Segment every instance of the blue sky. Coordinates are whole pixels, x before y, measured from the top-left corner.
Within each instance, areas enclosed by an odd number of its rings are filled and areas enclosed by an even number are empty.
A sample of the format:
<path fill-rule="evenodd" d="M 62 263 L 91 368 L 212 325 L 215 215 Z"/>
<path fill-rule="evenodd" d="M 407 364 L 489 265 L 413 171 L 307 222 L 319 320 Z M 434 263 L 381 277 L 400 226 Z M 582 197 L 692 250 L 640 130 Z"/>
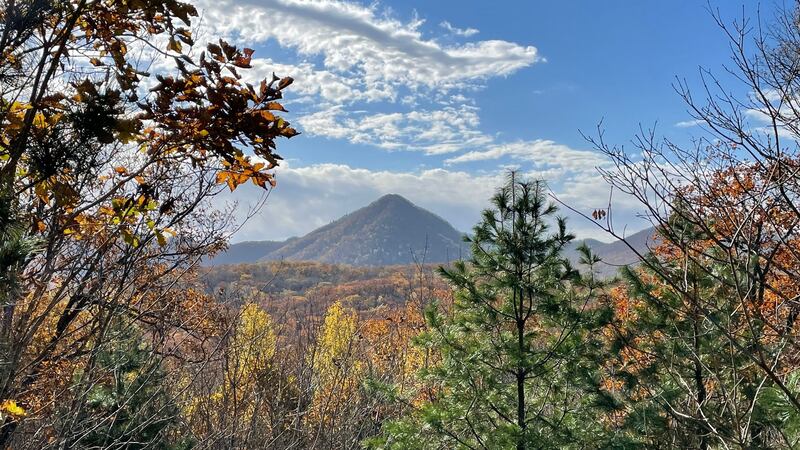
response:
<path fill-rule="evenodd" d="M 287 162 L 277 171 L 278 186 L 261 209 L 233 237 L 233 241 L 285 238 L 306 233 L 387 193 L 398 193 L 444 217 L 461 230 L 469 229 L 510 166 L 532 177 L 546 178 L 555 195 L 577 209 L 588 212 L 607 203 L 608 189 L 595 170 L 608 162 L 581 137 L 579 130 L 591 133 L 602 119 L 608 142 L 625 145 L 643 124 L 680 143 L 702 133 L 702 128 L 677 125 L 691 119 L 672 86 L 677 75 L 697 87 L 700 65 L 721 74 L 730 60 L 728 44 L 708 11 L 710 5 L 729 21 L 761 11 L 763 17 L 771 16 L 776 5 L 698 0 L 674 2 L 638 1 L 579 2 L 387 1 L 369 3 L 339 0 L 196 0 L 204 14 L 203 32 L 255 48 L 254 78 L 274 72 L 297 79 L 286 99 L 287 117 L 304 133 L 278 147 Z M 629 199 L 615 198 L 615 215 L 630 224 L 630 232 L 645 225 L 635 218 L 637 206 Z M 260 197 L 256 189 L 246 187 L 224 199 L 239 202 L 239 216 Z M 609 240 L 589 222 L 572 216 L 570 225 L 579 236 Z"/>

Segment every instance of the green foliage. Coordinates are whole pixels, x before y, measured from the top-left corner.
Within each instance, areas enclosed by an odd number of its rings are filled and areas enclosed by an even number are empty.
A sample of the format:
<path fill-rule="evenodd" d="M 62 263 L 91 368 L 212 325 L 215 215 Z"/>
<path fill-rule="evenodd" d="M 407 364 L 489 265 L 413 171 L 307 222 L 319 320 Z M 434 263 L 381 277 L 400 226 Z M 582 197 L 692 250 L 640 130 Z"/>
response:
<path fill-rule="evenodd" d="M 557 207 L 547 202 L 543 182 L 518 182 L 512 177 L 493 199 L 494 209 L 485 211 L 471 238 L 472 258 L 468 263 L 459 262 L 440 271 L 456 291 L 453 309 L 448 315 L 432 307 L 426 312 L 429 330 L 419 338 L 419 344 L 438 352 L 440 362 L 421 372 L 423 383 L 430 394 L 403 419 L 385 425 L 383 436 L 367 443 L 375 448 L 559 448 L 580 447 L 583 440 L 592 433 L 593 421 L 585 414 L 590 397 L 580 387 L 594 374 L 584 353 L 593 350 L 587 335 L 599 316 L 590 312 L 589 303 L 599 285 L 591 277 L 583 279 L 561 254 L 564 246 L 572 240 L 563 218 L 555 217 Z M 597 260 L 584 248 L 584 260 L 591 265 Z"/>
<path fill-rule="evenodd" d="M 789 400 L 786 393 L 774 386 L 766 387 L 755 405 L 753 414 L 756 421 L 778 430 L 785 440 L 786 447 L 793 448 L 800 446 L 800 412 Z M 800 394 L 800 371 L 795 370 L 787 376 L 785 385 L 796 398 Z"/>
<path fill-rule="evenodd" d="M 72 425 L 70 432 L 74 439 L 69 448 L 111 448 L 129 450 L 148 448 L 166 450 L 177 450 L 191 448 L 190 441 L 171 437 L 171 428 L 177 424 L 179 410 L 167 389 L 166 374 L 161 365 L 161 358 L 155 355 L 138 330 L 131 324 L 118 320 L 109 332 L 108 343 L 104 344 L 97 354 L 96 370 L 97 376 L 79 375 L 72 388 L 86 393 L 79 422 Z"/>
<path fill-rule="evenodd" d="M 28 235 L 24 224 L 19 218 L 14 206 L 14 202 L 9 195 L 0 192 L 0 285 L 5 287 L 0 292 L 0 301 L 4 305 L 16 295 L 19 287 L 18 278 L 19 272 L 26 262 L 35 252 L 38 246 L 38 241 Z"/>

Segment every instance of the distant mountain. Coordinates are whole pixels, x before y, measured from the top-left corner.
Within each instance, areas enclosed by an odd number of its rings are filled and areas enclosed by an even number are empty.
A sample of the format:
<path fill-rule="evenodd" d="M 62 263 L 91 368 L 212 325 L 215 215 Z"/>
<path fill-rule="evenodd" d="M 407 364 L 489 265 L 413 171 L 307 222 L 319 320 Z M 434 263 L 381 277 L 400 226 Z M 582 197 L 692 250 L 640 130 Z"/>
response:
<path fill-rule="evenodd" d="M 208 265 L 240 264 L 245 263 L 254 263 L 266 255 L 286 244 L 284 241 L 246 241 L 230 245 L 226 251 L 215 256 Z"/>
<path fill-rule="evenodd" d="M 634 265 L 639 262 L 639 258 L 636 253 L 637 252 L 643 255 L 647 253 L 649 247 L 652 247 L 655 232 L 654 228 L 648 228 L 626 237 L 625 240 L 618 240 L 610 243 L 606 243 L 593 239 L 577 240 L 572 242 L 565 251 L 566 256 L 577 266 L 580 256 L 576 249 L 581 243 L 585 243 L 593 252 L 603 260 L 598 267 L 600 275 L 606 277 L 616 275 L 620 267 L 627 265 Z M 632 250 L 628 245 L 637 251 Z"/>
<path fill-rule="evenodd" d="M 437 215 L 415 205 L 400 195 L 390 194 L 382 197 L 370 204 L 304 236 L 283 241 L 251 241 L 234 244 L 226 251 L 216 256 L 206 265 L 239 264 L 279 260 L 309 261 L 360 266 L 402 265 L 415 262 L 440 263 L 469 257 L 469 245 L 462 241 L 463 234 Z M 638 263 L 638 256 L 622 241 L 606 243 L 594 239 L 574 240 L 565 250 L 565 254 L 577 267 L 579 256 L 576 247 L 585 242 L 603 261 L 597 269 L 603 277 L 616 275 L 620 266 Z M 643 255 L 653 240 L 654 230 L 649 228 L 626 237 L 626 241 Z"/>
<path fill-rule="evenodd" d="M 442 218 L 412 203 L 400 195 L 390 194 L 382 197 L 367 206 L 349 214 L 304 236 L 283 242 L 247 242 L 232 245 L 230 249 L 212 260 L 211 265 L 253 262 L 257 260 L 301 260 L 364 266 L 407 264 L 415 262 L 436 263 L 451 261 L 467 255 L 468 247 L 462 240 L 462 234 Z"/>

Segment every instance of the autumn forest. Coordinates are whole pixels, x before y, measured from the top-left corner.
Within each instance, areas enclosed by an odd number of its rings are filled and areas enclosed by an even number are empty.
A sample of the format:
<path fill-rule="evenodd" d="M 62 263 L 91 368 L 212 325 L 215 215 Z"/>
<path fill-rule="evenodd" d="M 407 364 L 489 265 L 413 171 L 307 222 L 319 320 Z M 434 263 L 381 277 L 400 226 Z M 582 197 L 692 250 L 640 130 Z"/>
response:
<path fill-rule="evenodd" d="M 280 193 L 291 143 L 304 139 L 285 98 L 304 83 L 292 73 L 264 72 L 247 43 L 197 32 L 197 24 L 212 19 L 187 0 L 0 0 L 0 449 L 779 449 L 800 448 L 800 5 L 786 5 L 779 14 L 727 21 L 710 11 L 709 31 L 725 38 L 731 63 L 725 69 L 748 93 L 740 96 L 712 72 L 703 72 L 700 91 L 678 78 L 675 95 L 705 131 L 689 143 L 675 142 L 645 128 L 624 143 L 609 139 L 603 125 L 582 132 L 586 145 L 607 162 L 594 175 L 611 191 L 634 204 L 653 231 L 645 246 L 633 245 L 610 197 L 598 194 L 596 209 L 584 209 L 555 194 L 547 182 L 518 168 L 506 170 L 471 230 L 434 260 L 417 253 L 402 261 L 403 243 L 392 243 L 390 264 L 374 264 L 378 249 L 353 264 L 276 257 L 249 262 L 208 264 L 228 250 L 237 222 L 236 205 L 221 206 L 215 199 L 246 189 Z M 590 223 L 595 232 L 621 244 L 636 258 L 612 266 L 576 235 L 566 213 Z M 358 214 L 332 226 L 331 240 L 346 239 L 349 226 L 367 220 Z M 312 247 L 289 239 L 292 254 L 308 255 Z M 267 202 L 264 218 L 284 214 Z M 416 211 L 392 196 L 393 208 Z"/>

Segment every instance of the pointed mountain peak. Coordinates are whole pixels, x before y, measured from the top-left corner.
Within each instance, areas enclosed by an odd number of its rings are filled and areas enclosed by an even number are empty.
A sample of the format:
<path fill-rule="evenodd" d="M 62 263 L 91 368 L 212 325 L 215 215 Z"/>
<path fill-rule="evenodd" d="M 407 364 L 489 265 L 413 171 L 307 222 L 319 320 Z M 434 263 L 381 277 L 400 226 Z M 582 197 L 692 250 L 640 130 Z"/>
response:
<path fill-rule="evenodd" d="M 463 242 L 463 234 L 454 228 L 443 218 L 415 204 L 398 194 L 387 194 L 369 204 L 311 232 L 301 237 L 286 241 L 275 248 L 266 248 L 259 260 L 309 260 L 331 263 L 341 263 L 355 265 L 382 265 L 407 264 L 416 262 L 437 263 L 451 261 L 468 254 L 469 249 Z M 248 242 L 248 248 L 254 246 Z"/>
<path fill-rule="evenodd" d="M 453 260 L 466 253 L 462 240 L 462 234 L 451 226 L 446 220 L 414 204 L 398 194 L 388 194 L 359 209 L 304 236 L 266 255 L 264 259 L 314 260 L 331 263 L 343 263 L 355 265 L 380 265 L 407 264 L 420 260 L 427 262 L 444 262 Z"/>
<path fill-rule="evenodd" d="M 372 203 L 375 205 L 389 205 L 391 204 L 414 205 L 413 203 L 404 197 L 398 194 L 386 194 L 381 197 Z"/>

